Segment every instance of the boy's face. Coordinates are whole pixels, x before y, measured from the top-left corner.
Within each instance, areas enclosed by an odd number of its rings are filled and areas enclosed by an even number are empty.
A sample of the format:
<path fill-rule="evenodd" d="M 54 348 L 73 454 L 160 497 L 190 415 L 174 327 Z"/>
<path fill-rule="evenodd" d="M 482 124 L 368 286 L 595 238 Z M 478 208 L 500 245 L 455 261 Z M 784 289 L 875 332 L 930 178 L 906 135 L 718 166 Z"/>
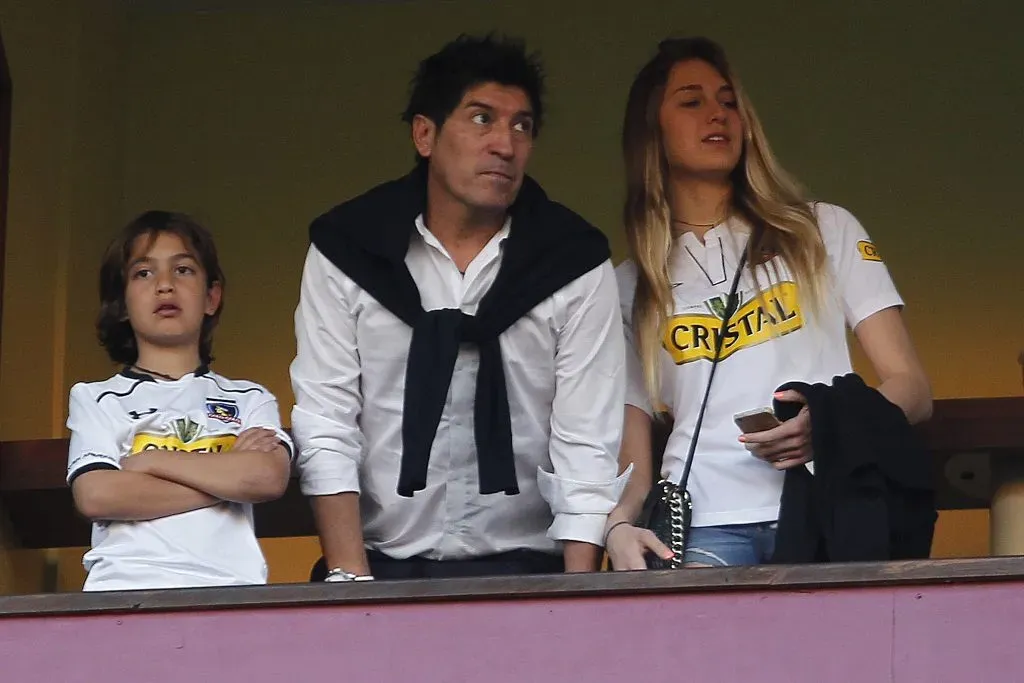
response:
<path fill-rule="evenodd" d="M 144 347 L 175 348 L 192 345 L 198 350 L 204 316 L 213 314 L 220 308 L 221 288 L 218 282 L 207 289 L 205 271 L 180 236 L 172 233 L 160 232 L 153 241 L 150 234 L 138 236 L 133 244 L 126 275 L 125 302 L 129 321 L 133 329 L 140 353 Z"/>

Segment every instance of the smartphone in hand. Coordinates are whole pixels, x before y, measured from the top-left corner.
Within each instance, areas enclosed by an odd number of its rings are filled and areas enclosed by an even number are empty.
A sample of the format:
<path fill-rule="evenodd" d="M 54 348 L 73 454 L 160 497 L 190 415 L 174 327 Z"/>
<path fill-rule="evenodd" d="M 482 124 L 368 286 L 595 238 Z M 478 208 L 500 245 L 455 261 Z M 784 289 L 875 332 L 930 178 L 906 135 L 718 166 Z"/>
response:
<path fill-rule="evenodd" d="M 744 412 L 734 415 L 734 421 L 741 431 L 745 434 L 755 433 L 765 431 L 781 425 L 781 421 L 775 416 L 771 408 L 764 407 Z"/>

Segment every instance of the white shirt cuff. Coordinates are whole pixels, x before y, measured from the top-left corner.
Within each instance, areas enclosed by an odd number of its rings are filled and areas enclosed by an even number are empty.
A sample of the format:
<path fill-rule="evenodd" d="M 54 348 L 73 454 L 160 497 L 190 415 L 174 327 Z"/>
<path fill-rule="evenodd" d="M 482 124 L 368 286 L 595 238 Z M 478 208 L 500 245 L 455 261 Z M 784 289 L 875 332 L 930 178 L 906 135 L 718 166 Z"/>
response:
<path fill-rule="evenodd" d="M 549 528 L 547 536 L 557 541 L 576 541 L 589 543 L 599 546 L 603 546 L 603 534 L 608 514 L 575 514 L 563 513 L 555 515 L 554 522 Z"/>
<path fill-rule="evenodd" d="M 300 476 L 300 491 L 306 496 L 329 495 L 348 492 L 360 492 L 358 465 L 351 459 L 341 454 L 327 451 L 320 451 L 307 456 L 303 454 L 298 468 Z"/>
<path fill-rule="evenodd" d="M 577 540 L 601 545 L 604 525 L 607 516 L 617 504 L 631 474 L 633 468 L 631 464 L 624 472 L 612 480 L 603 482 L 591 482 L 566 479 L 538 468 L 538 487 L 541 495 L 551 508 L 555 521 L 549 529 L 548 536 L 555 540 Z"/>

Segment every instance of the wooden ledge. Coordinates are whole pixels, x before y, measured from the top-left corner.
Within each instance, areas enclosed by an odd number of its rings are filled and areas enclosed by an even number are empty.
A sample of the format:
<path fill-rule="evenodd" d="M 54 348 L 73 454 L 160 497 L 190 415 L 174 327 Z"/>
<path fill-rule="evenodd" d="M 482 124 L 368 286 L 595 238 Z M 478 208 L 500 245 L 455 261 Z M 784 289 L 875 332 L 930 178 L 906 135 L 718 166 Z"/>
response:
<path fill-rule="evenodd" d="M 374 582 L 339 584 L 285 584 L 268 586 L 89 593 L 61 593 L 0 597 L 0 617 L 20 617 L 267 608 L 499 600 L 581 598 L 656 594 L 712 592 L 746 590 L 783 591 L 938 584 L 1024 581 L 1024 557 L 946 560 L 924 560 L 903 562 L 760 566 L 711 569 L 595 573 Z"/>

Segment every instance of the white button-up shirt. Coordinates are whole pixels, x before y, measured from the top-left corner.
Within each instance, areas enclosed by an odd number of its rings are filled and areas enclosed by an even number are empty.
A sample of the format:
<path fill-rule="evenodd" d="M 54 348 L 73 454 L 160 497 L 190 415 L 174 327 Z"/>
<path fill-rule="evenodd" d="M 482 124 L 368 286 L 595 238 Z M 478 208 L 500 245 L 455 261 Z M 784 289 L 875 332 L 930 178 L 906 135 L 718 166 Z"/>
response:
<path fill-rule="evenodd" d="M 430 456 L 426 488 L 408 499 L 396 493 L 402 454 L 402 422 L 406 367 L 412 330 L 311 246 L 305 263 L 296 318 L 297 355 L 290 368 L 296 403 L 291 416 L 303 492 L 309 496 L 359 491 L 365 544 L 398 559 L 417 555 L 439 560 L 473 557 L 523 548 L 555 552 L 559 541 L 570 540 L 601 544 L 605 517 L 616 504 L 629 474 L 617 475 L 624 402 L 624 345 L 615 274 L 607 261 L 550 296 L 500 335 L 520 494 L 480 494 L 474 424 L 474 402 L 479 355 L 475 345 L 461 346 Z M 473 316 L 498 273 L 511 222 L 506 223 L 462 273 L 438 239 L 425 226 L 418 217 L 405 262 L 419 290 L 424 310 L 456 309 Z"/>

